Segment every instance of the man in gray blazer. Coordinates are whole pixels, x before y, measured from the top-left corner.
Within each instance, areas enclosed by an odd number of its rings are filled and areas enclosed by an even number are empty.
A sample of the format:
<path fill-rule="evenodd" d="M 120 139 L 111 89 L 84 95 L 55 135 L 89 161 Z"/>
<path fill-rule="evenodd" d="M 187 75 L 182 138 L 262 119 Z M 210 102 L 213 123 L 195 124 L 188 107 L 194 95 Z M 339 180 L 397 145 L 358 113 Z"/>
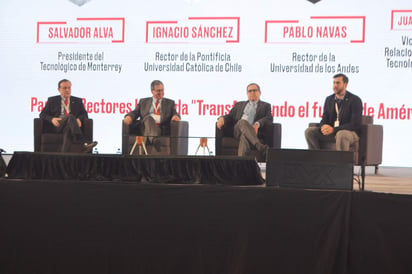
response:
<path fill-rule="evenodd" d="M 132 111 L 125 115 L 124 122 L 127 125 L 131 125 L 134 121 L 139 120 L 138 125 L 146 138 L 146 142 L 148 141 L 153 144 L 156 149 L 159 149 L 156 142 L 156 136 L 166 136 L 170 135 L 170 125 L 171 121 L 180 121 L 180 115 L 176 112 L 175 103 L 172 99 L 164 98 L 164 84 L 159 80 L 154 80 L 151 84 L 152 97 L 144 98 L 140 99 L 138 106 Z"/>
<path fill-rule="evenodd" d="M 238 101 L 227 115 L 219 117 L 217 123 L 218 130 L 219 129 L 226 125 L 234 125 L 234 137 L 239 139 L 238 156 L 244 156 L 249 154 L 250 150 L 255 149 L 261 152 L 265 155 L 269 146 L 260 142 L 259 137 L 262 137 L 263 131 L 258 129 L 268 126 L 273 123 L 273 118 L 271 110 L 271 105 L 268 103 L 260 100 L 261 92 L 259 85 L 255 83 L 252 83 L 247 86 L 247 91 L 248 101 Z"/>

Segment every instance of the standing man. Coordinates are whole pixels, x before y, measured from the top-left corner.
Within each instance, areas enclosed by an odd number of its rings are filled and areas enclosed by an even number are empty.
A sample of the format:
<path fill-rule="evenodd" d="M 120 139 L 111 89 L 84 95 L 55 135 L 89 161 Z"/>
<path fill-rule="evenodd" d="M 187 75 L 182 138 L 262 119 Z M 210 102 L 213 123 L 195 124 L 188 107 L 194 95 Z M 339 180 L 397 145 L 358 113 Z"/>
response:
<path fill-rule="evenodd" d="M 159 80 L 154 80 L 151 84 L 151 89 L 152 97 L 142 98 L 139 102 L 138 106 L 131 112 L 125 115 L 124 122 L 126 125 L 130 125 L 136 120 L 140 119 L 139 126 L 145 137 L 147 136 L 146 140 L 153 144 L 156 150 L 160 151 L 160 143 L 153 137 L 160 136 L 166 136 L 170 134 L 171 121 L 180 121 L 180 115 L 176 112 L 175 103 L 172 99 L 164 98 L 164 84 Z"/>
<path fill-rule="evenodd" d="M 238 156 L 246 156 L 254 148 L 265 155 L 269 146 L 265 144 L 262 144 L 259 138 L 264 133 L 261 129 L 273 123 L 273 117 L 271 111 L 271 105 L 268 103 L 260 100 L 261 92 L 259 85 L 255 83 L 252 83 L 247 86 L 247 93 L 248 101 L 238 101 L 227 115 L 219 117 L 217 123 L 217 128 L 220 129 L 226 125 L 234 125 L 234 137 L 239 140 Z"/>
<path fill-rule="evenodd" d="M 81 98 L 71 96 L 71 81 L 64 79 L 58 82 L 58 90 L 60 95 L 49 97 L 45 107 L 40 114 L 40 118 L 51 123 L 53 126 L 55 132 L 59 133 L 64 132 L 64 137 L 61 152 L 69 152 L 72 143 L 83 143 L 83 152 L 90 152 L 97 143 L 96 141 L 89 140 L 85 140 L 81 127 L 82 127 L 83 123 L 88 117 L 87 111 L 86 111 Z"/>
<path fill-rule="evenodd" d="M 320 142 L 336 142 L 336 150 L 343 151 L 349 151 L 351 145 L 359 141 L 362 119 L 362 102 L 360 98 L 346 90 L 349 80 L 347 76 L 343 74 L 336 74 L 333 78 L 333 89 L 334 93 L 326 98 L 322 118 L 319 127 L 309 127 L 305 132 L 305 136 L 309 149 L 314 150 L 320 149 Z"/>

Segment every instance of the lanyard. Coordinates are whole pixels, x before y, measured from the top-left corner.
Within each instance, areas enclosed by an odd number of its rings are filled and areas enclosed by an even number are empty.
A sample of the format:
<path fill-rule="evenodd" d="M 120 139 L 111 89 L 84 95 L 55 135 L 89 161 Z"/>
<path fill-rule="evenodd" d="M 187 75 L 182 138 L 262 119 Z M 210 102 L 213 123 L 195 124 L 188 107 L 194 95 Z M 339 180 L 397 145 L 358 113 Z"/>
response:
<path fill-rule="evenodd" d="M 335 108 L 337 115 L 336 121 L 340 122 L 339 121 L 339 108 L 337 103 L 335 101 Z"/>
<path fill-rule="evenodd" d="M 159 101 L 157 106 L 156 107 L 155 101 L 154 99 L 152 103 L 153 107 L 153 113 L 156 114 L 160 114 L 160 107 L 161 103 L 159 99 Z"/>
<path fill-rule="evenodd" d="M 70 99 L 68 97 L 67 100 L 67 104 L 66 106 L 65 99 L 66 98 L 62 98 L 62 104 L 64 108 L 64 109 L 67 114 L 70 113 L 70 109 L 69 107 L 70 103 Z"/>

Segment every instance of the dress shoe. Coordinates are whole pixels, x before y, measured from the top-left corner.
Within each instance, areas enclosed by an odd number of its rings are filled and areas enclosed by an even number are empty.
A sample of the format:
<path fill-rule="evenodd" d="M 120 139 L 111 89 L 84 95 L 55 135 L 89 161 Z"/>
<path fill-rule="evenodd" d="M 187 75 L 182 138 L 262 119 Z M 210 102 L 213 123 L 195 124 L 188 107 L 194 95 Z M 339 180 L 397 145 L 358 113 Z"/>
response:
<path fill-rule="evenodd" d="M 96 141 L 94 141 L 90 143 L 84 143 L 83 148 L 83 152 L 88 153 L 92 152 L 93 148 L 99 143 Z"/>
<path fill-rule="evenodd" d="M 267 150 L 268 148 L 269 150 L 269 146 L 265 144 L 259 143 L 258 142 L 255 146 L 256 148 L 259 152 L 263 152 Z"/>
<path fill-rule="evenodd" d="M 267 154 L 267 152 L 269 148 L 269 146 L 265 144 L 259 143 L 258 143 L 255 145 L 257 150 L 261 153 L 264 159 L 266 160 Z"/>
<path fill-rule="evenodd" d="M 161 140 L 160 140 L 156 138 L 154 138 L 153 141 L 153 145 L 157 152 L 160 152 L 161 148 Z"/>

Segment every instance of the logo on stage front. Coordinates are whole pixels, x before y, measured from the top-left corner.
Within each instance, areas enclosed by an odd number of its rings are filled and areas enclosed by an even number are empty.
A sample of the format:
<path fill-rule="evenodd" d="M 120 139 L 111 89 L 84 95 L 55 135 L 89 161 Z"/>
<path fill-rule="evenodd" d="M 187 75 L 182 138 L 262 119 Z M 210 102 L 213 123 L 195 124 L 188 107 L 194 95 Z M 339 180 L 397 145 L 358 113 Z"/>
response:
<path fill-rule="evenodd" d="M 79 6 L 81 6 L 90 1 L 91 0 L 68 0 L 71 2 Z"/>
<path fill-rule="evenodd" d="M 37 22 L 37 43 L 124 43 L 125 35 L 125 18 L 77 18 L 72 21 L 43 21 Z"/>
<path fill-rule="evenodd" d="M 265 33 L 264 42 L 270 44 L 297 44 L 302 43 L 306 44 L 310 43 L 321 44 L 321 43 L 330 44 L 363 43 L 365 42 L 365 37 L 366 21 L 365 16 L 312 16 L 308 19 L 267 20 L 265 22 Z"/>
<path fill-rule="evenodd" d="M 146 21 L 146 43 L 217 43 L 239 43 L 239 39 L 240 17 L 190 17 L 186 20 L 177 21 Z"/>

